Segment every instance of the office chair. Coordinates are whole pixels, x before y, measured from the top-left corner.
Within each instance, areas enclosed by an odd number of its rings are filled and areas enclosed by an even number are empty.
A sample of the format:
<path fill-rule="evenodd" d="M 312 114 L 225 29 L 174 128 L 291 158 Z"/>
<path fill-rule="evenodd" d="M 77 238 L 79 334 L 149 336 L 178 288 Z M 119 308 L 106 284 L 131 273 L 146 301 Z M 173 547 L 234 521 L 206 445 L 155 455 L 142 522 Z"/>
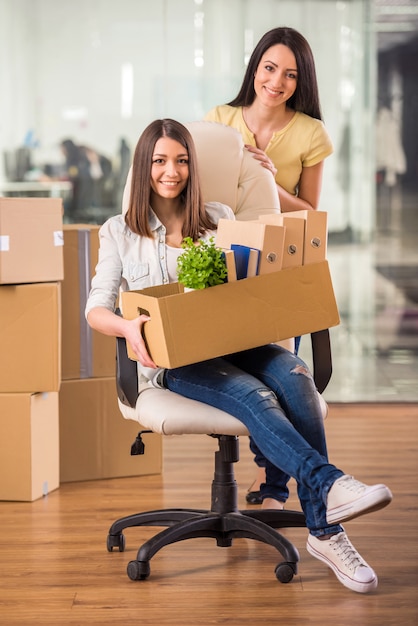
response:
<path fill-rule="evenodd" d="M 144 453 L 143 432 L 155 432 L 166 435 L 203 434 L 217 438 L 218 446 L 215 456 L 210 510 L 177 508 L 143 512 L 124 517 L 112 523 L 107 539 L 107 551 L 125 550 L 124 529 L 137 526 L 159 526 L 167 527 L 147 541 L 139 548 L 136 559 L 128 562 L 127 573 L 131 580 L 144 580 L 150 576 L 150 560 L 164 546 L 194 537 L 213 537 L 219 547 L 231 546 L 234 538 L 246 538 L 260 541 L 275 547 L 284 560 L 275 567 L 276 578 L 283 583 L 291 582 L 296 572 L 299 555 L 297 549 L 275 529 L 287 527 L 305 527 L 305 518 L 303 512 L 287 510 L 237 510 L 238 492 L 233 466 L 239 459 L 239 437 L 249 435 L 245 426 L 231 415 L 203 403 L 187 399 L 169 390 L 150 388 L 138 394 L 138 376 L 137 363 L 128 358 L 125 339 L 117 337 L 116 378 L 119 407 L 123 416 L 140 422 L 141 428 L 131 454 Z M 234 129 L 210 122 L 193 122 L 187 125 L 192 134 L 197 150 L 205 201 L 218 200 L 232 207 L 238 219 L 257 219 L 258 214 L 280 210 L 277 191 L 270 173 L 260 166 L 243 147 L 241 136 Z M 328 330 L 312 334 L 314 376 L 319 392 L 323 391 L 331 375 L 331 358 Z M 124 195 L 123 211 L 126 209 L 129 198 L 130 173 Z"/>

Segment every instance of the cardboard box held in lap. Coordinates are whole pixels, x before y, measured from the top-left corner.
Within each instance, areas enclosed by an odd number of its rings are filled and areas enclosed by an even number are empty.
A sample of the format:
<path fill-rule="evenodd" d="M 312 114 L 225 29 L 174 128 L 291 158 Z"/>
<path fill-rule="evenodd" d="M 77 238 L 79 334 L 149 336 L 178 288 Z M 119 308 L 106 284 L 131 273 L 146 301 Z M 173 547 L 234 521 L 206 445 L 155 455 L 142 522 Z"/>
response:
<path fill-rule="evenodd" d="M 124 317 L 131 320 L 143 312 L 150 315 L 151 320 L 144 325 L 144 334 L 150 354 L 157 365 L 161 367 L 173 368 L 212 358 L 332 327 L 339 324 L 339 316 L 327 261 L 296 267 L 195 291 L 184 293 L 182 285 L 175 283 L 122 293 L 121 300 Z M 128 356 L 135 360 L 134 354 L 128 344 Z"/>

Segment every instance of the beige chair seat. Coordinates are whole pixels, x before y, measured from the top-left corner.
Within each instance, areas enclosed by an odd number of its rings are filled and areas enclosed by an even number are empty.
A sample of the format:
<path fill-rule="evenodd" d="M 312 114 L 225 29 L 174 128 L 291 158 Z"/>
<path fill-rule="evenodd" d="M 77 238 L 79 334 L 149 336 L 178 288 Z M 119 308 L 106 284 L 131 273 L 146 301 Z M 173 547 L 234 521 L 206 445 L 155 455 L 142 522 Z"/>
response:
<path fill-rule="evenodd" d="M 204 434 L 221 433 L 227 435 L 245 436 L 249 434 L 248 430 L 240 420 L 223 411 L 201 402 L 188 399 L 174 392 L 150 387 L 139 395 L 135 408 L 128 407 L 118 400 L 121 413 L 127 419 L 139 421 L 141 427 L 163 435 Z M 318 394 L 324 419 L 327 415 L 328 407 L 322 396 Z"/>
<path fill-rule="evenodd" d="M 154 432 L 166 435 L 199 434 L 206 434 L 221 433 L 227 435 L 245 436 L 249 434 L 243 423 L 229 414 L 199 401 L 191 400 L 171 391 L 154 388 L 143 390 L 138 398 L 135 410 L 119 402 L 119 406 L 123 416 L 128 419 L 139 420 L 141 427 L 152 430 Z"/>

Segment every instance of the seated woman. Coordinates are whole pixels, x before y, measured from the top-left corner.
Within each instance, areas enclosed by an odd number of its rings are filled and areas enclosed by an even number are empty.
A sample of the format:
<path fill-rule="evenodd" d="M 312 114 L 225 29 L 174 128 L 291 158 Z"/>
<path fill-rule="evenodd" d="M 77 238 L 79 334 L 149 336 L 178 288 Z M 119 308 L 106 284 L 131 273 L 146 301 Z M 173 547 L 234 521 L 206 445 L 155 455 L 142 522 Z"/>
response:
<path fill-rule="evenodd" d="M 205 205 L 202 200 L 194 144 L 189 131 L 177 121 L 166 119 L 152 122 L 142 133 L 135 150 L 129 207 L 126 215 L 113 216 L 101 227 L 99 259 L 86 308 L 86 317 L 92 328 L 108 335 L 125 337 L 132 347 L 141 366 L 140 385 L 162 386 L 186 397 L 204 402 L 227 412 L 243 422 L 261 451 L 272 464 L 296 479 L 299 498 L 309 531 L 307 550 L 330 567 L 342 584 L 355 591 L 364 593 L 377 588 L 377 576 L 351 544 L 341 523 L 386 506 L 392 499 L 391 491 L 383 484 L 367 486 L 328 462 L 322 414 L 312 376 L 304 362 L 292 353 L 273 344 L 167 371 L 157 367 L 148 353 L 141 332 L 142 326 L 150 318 L 142 314 L 133 320 L 125 320 L 114 313 L 119 290 L 139 289 L 176 280 L 177 258 L 183 251 L 181 244 L 186 236 L 196 241 L 214 236 L 219 218 L 233 218 L 232 211 L 224 205 L 212 202 Z"/>

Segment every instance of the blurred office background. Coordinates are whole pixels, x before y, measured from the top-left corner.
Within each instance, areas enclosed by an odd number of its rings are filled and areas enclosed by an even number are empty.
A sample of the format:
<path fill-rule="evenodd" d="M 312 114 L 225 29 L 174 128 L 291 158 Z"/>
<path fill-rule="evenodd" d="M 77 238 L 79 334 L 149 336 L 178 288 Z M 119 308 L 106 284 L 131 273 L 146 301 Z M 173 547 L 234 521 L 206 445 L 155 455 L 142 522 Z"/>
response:
<path fill-rule="evenodd" d="M 321 209 L 329 213 L 329 237 L 328 254 L 341 317 L 341 326 L 331 330 L 334 375 L 324 397 L 330 402 L 418 402 L 418 1 L 412 0 L 135 0 L 0 0 L 0 195 L 63 195 L 66 221 L 100 223 L 120 209 L 120 199 L 132 152 L 143 128 L 156 117 L 172 117 L 184 122 L 201 119 L 210 107 L 231 100 L 239 88 L 248 57 L 262 34 L 274 26 L 285 25 L 299 29 L 311 43 L 315 56 L 325 122 L 335 145 L 335 154 L 326 161 Z M 88 187 L 80 183 L 75 197 L 70 165 L 61 147 L 64 139 L 89 149 L 95 160 L 96 177 Z M 304 337 L 300 353 L 309 361 L 309 340 Z"/>

